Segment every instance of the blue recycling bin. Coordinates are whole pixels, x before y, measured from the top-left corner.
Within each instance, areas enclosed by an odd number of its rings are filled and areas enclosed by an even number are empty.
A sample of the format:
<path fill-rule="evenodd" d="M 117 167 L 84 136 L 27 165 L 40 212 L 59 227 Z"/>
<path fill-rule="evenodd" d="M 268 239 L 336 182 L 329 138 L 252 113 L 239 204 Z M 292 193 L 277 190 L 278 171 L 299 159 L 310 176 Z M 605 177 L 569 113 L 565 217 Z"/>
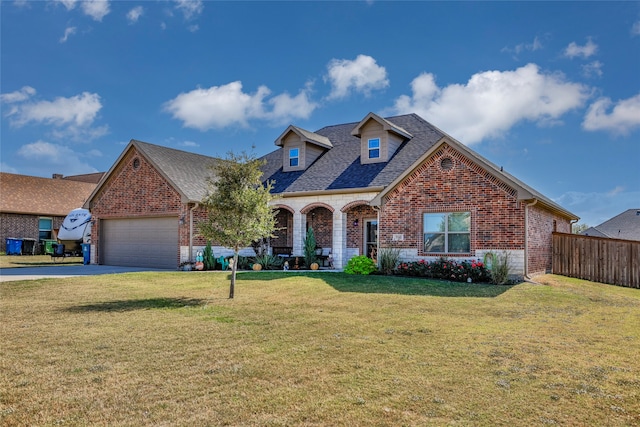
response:
<path fill-rule="evenodd" d="M 11 238 L 7 238 L 6 241 L 6 255 L 22 255 L 22 239 Z"/>
<path fill-rule="evenodd" d="M 89 265 L 90 263 L 90 244 L 86 244 L 84 243 L 82 244 L 81 244 L 83 256 L 83 264 L 85 265 Z"/>

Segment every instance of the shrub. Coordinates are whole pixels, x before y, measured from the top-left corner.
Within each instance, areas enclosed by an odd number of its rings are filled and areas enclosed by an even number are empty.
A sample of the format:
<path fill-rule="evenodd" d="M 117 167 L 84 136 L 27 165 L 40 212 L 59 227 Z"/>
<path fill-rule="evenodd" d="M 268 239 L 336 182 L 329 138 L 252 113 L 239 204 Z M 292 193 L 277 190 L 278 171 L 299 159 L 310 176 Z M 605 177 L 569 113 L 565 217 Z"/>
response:
<path fill-rule="evenodd" d="M 396 268 L 398 264 L 400 255 L 400 250 L 396 248 L 381 248 L 378 258 L 380 271 L 385 274 L 392 274 Z"/>
<path fill-rule="evenodd" d="M 316 252 L 316 241 L 313 229 L 312 227 L 309 227 L 307 231 L 306 236 L 303 243 L 304 249 L 304 255 L 305 263 L 308 268 L 312 263 L 317 262 Z"/>
<path fill-rule="evenodd" d="M 368 275 L 377 270 L 375 263 L 371 259 L 364 255 L 352 257 L 348 262 L 344 270 L 345 273 L 350 274 L 357 274 Z"/>
<path fill-rule="evenodd" d="M 211 242 L 209 241 L 204 249 L 203 253 L 203 257 L 204 269 L 207 270 L 214 270 L 215 268 L 216 261 L 212 250 Z"/>
<path fill-rule="evenodd" d="M 252 264 L 251 259 L 245 256 L 238 256 L 238 262 L 237 269 L 240 270 L 250 270 Z"/>
<path fill-rule="evenodd" d="M 261 256 L 257 256 L 254 262 L 262 265 L 263 270 L 277 270 L 282 268 L 283 263 L 283 259 L 280 257 L 268 254 L 264 254 Z"/>
<path fill-rule="evenodd" d="M 485 264 L 488 265 L 492 283 L 500 285 L 509 283 L 510 269 L 508 252 L 504 251 L 502 255 L 499 255 L 494 252 L 487 252 L 484 257 Z"/>

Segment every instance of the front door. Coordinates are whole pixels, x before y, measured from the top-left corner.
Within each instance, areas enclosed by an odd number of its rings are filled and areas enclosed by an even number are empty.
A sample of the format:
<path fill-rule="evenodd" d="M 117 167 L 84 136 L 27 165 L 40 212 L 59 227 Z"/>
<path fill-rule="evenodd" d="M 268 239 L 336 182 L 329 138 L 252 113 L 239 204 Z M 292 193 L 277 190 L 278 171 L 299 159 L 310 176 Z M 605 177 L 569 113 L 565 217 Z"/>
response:
<path fill-rule="evenodd" d="M 370 258 L 377 262 L 378 231 L 378 220 L 365 220 L 365 255 Z"/>

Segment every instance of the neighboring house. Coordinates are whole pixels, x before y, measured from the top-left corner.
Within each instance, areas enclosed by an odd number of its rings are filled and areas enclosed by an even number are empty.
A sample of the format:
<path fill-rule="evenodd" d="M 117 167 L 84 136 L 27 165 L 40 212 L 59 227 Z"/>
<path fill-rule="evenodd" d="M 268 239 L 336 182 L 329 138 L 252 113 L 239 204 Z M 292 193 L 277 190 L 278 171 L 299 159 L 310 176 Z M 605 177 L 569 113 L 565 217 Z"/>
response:
<path fill-rule="evenodd" d="M 601 237 L 617 239 L 640 241 L 640 208 L 629 209 L 595 227 L 591 227 L 579 234 L 588 236 Z"/>
<path fill-rule="evenodd" d="M 46 178 L 6 173 L 0 173 L 0 251 L 6 251 L 6 238 L 42 240 L 55 240 L 57 232 L 67 214 L 73 209 L 81 207 L 95 188 L 103 173 L 70 176 L 66 177 L 56 174 L 51 178 Z"/>
<path fill-rule="evenodd" d="M 513 274 L 520 276 L 548 272 L 551 268 L 551 232 L 556 231 L 569 233 L 577 217 L 414 114 L 386 118 L 370 113 L 360 122 L 324 127 L 314 133 L 291 125 L 275 141 L 277 149 L 264 157 L 264 179 L 274 181 L 275 207 L 279 208 L 277 236 L 270 241 L 274 252 L 302 256 L 307 227 L 313 227 L 318 246 L 332 253 L 335 268 L 342 268 L 353 255 L 364 254 L 376 258 L 381 248 L 400 248 L 402 260 L 433 259 L 443 256 L 461 259 L 479 259 L 488 251 L 508 252 Z M 98 221 L 92 230 L 94 243 L 92 254 L 98 253 L 98 263 L 174 267 L 190 259 L 206 242 L 197 235 L 197 222 L 205 215 L 199 204 L 207 190 L 206 180 L 216 159 L 132 140 L 84 205 Z M 214 247 L 214 254 L 219 255 L 223 248 Z"/>

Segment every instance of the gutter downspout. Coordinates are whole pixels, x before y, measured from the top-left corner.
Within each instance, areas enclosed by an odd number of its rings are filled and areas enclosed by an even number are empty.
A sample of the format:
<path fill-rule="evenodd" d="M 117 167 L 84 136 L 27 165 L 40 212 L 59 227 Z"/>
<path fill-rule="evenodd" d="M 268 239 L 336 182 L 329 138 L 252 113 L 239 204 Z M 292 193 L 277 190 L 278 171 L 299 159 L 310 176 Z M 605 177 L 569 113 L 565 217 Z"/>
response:
<path fill-rule="evenodd" d="M 189 222 L 190 226 L 189 231 L 189 257 L 188 259 L 190 263 L 192 259 L 193 249 L 193 211 L 197 208 L 199 207 L 199 203 L 197 201 L 192 208 L 191 208 L 189 213 L 190 215 Z"/>
<path fill-rule="evenodd" d="M 528 239 L 529 241 L 528 234 L 529 230 L 528 213 L 528 209 L 538 203 L 538 199 L 534 199 L 533 202 L 525 205 L 525 225 L 524 248 L 524 280 L 528 282 L 538 284 L 538 283 L 534 281 L 529 277 L 528 264 Z"/>

